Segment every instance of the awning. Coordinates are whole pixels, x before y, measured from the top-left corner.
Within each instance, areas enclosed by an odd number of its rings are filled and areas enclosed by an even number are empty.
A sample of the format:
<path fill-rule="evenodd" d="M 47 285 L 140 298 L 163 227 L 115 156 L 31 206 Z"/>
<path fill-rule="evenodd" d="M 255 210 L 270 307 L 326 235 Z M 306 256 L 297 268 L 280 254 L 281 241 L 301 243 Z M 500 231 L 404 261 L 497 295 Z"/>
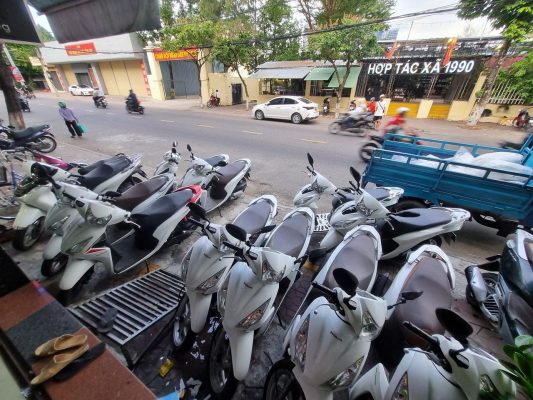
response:
<path fill-rule="evenodd" d="M 251 75 L 251 78 L 260 79 L 303 79 L 314 67 L 299 67 L 297 68 L 284 68 L 260 69 Z"/>
<path fill-rule="evenodd" d="M 324 81 L 329 80 L 329 79 L 334 72 L 334 68 L 332 67 L 316 67 L 318 68 L 314 68 L 306 77 L 305 80 L 307 81 L 311 80 L 320 81 Z"/>
<path fill-rule="evenodd" d="M 351 67 L 349 75 L 344 86 L 346 88 L 352 88 L 356 85 L 360 71 L 361 71 L 361 67 Z M 328 86 L 330 88 L 338 88 L 339 84 L 336 73 L 335 75 L 334 73 Z M 344 77 L 346 73 L 346 67 L 338 67 L 339 74 L 342 77 Z"/>

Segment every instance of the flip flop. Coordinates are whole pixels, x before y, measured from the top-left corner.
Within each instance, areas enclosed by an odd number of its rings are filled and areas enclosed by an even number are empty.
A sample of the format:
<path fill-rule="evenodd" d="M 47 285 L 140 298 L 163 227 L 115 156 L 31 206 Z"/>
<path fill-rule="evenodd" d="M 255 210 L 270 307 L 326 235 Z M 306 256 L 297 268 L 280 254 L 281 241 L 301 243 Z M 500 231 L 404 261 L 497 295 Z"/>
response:
<path fill-rule="evenodd" d="M 85 344 L 69 352 L 67 352 L 55 355 L 41 370 L 39 374 L 30 381 L 31 385 L 37 385 L 42 383 L 46 381 L 54 376 L 65 367 L 85 353 L 89 349 L 89 345 Z"/>
<path fill-rule="evenodd" d="M 97 324 L 97 331 L 101 333 L 105 333 L 110 332 L 113 328 L 114 323 L 116 318 L 118 314 L 118 310 L 112 307 L 108 309 L 105 312 L 98 321 Z"/>
<path fill-rule="evenodd" d="M 72 362 L 53 377 L 53 381 L 65 381 L 73 376 L 87 365 L 92 361 L 104 353 L 105 349 L 105 343 L 101 342 L 94 347 L 89 350 L 84 354 L 77 359 Z"/>
<path fill-rule="evenodd" d="M 87 335 L 83 334 L 78 335 L 66 334 L 59 337 L 54 338 L 44 343 L 37 347 L 35 351 L 35 355 L 40 357 L 45 356 L 51 355 L 70 348 L 77 347 L 87 342 Z"/>

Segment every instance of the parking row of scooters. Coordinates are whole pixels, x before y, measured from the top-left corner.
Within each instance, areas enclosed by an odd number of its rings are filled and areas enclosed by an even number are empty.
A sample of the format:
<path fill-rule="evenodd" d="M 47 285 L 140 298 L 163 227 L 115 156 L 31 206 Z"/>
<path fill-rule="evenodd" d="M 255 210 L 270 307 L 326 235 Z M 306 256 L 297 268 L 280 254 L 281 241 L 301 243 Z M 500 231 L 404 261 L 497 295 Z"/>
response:
<path fill-rule="evenodd" d="M 397 188 L 381 188 L 373 193 L 381 198 L 382 203 L 368 191 L 360 187 L 360 177 L 353 168 L 350 188 L 338 189 L 314 169 L 314 160 L 308 155 L 311 183 L 300 190 L 294 200 L 295 206 L 277 226 L 271 225 L 278 208 L 275 196 L 265 195 L 253 200 L 231 223 L 224 226 L 211 222 L 204 209 L 192 203 L 189 221 L 200 228 L 202 235 L 185 254 L 181 266 L 187 294 L 178 307 L 173 332 L 173 345 L 180 350 L 188 349 L 205 326 L 210 312 L 215 308 L 221 322 L 214 331 L 208 357 L 209 382 L 213 397 L 223 399 L 231 398 L 239 381 L 246 377 L 250 367 L 254 341 L 268 330 L 291 288 L 301 275 L 301 268 L 308 263 L 320 264 L 308 293 L 288 329 L 282 346 L 284 357 L 273 365 L 267 377 L 264 393 L 264 399 L 332 399 L 335 392 L 347 389 L 350 399 L 368 398 L 379 399 L 476 398 L 481 391 L 497 394 L 514 393 L 514 385 L 498 371 L 502 367 L 494 357 L 469 345 L 467 338 L 473 332 L 469 324 L 450 310 L 456 277 L 450 260 L 440 248 L 427 242 L 431 239 L 460 229 L 469 215 L 465 210 L 436 208 L 426 210 L 439 214 L 431 221 L 431 215 L 417 209 L 391 214 L 383 204 L 393 205 L 402 192 Z M 323 194 L 334 195 L 333 207 L 329 217 L 331 225 L 319 248 L 309 252 L 309 244 L 315 228 L 317 200 Z M 405 257 L 406 261 L 392 280 L 380 270 L 380 260 Z M 345 223 L 334 225 L 337 214 L 349 216 Z M 390 381 L 386 369 L 391 372 L 395 369 Z M 446 330 L 452 337 L 443 336 Z"/>
<path fill-rule="evenodd" d="M 183 178 L 178 182 L 175 175 L 181 158 L 174 143 L 173 147 L 168 151 L 150 179 L 141 182 L 135 173 L 147 178 L 142 169 L 140 155 L 128 156 L 122 154 L 84 166 L 73 164 L 69 171 L 43 162 L 25 161 L 23 166 L 29 173 L 17 187 L 15 194 L 21 205 L 14 222 L 15 238 L 13 245 L 20 250 L 28 249 L 36 243 L 44 229 L 53 234 L 45 246 L 41 271 L 44 276 L 53 276 L 64 270 L 59 283 L 61 301 L 68 303 L 92 274 L 96 264 L 102 264 L 112 275 L 122 273 L 140 264 L 161 249 L 164 244 L 179 242 L 194 229 L 185 219 L 189 212 L 188 203 L 198 202 L 208 211 L 214 210 L 232 198 L 236 198 L 245 190 L 251 162 L 247 159 L 230 162 L 228 155 L 222 154 L 204 160 L 195 156 L 189 145 L 191 166 L 187 170 Z"/>

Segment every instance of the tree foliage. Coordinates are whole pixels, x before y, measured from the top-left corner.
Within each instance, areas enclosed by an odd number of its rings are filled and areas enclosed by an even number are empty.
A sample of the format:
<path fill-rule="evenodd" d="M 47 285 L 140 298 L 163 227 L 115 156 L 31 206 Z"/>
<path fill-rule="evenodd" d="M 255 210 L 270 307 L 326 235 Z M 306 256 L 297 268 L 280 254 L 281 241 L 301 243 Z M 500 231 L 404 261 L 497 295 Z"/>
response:
<path fill-rule="evenodd" d="M 37 32 L 40 38 L 43 42 L 51 41 L 55 40 L 55 38 L 53 34 L 41 25 L 37 25 Z"/>
<path fill-rule="evenodd" d="M 523 98 L 526 104 L 533 104 L 533 51 L 529 51 L 527 57 L 515 63 L 506 71 L 501 71 L 498 77 L 498 81 L 509 85 L 519 96 Z"/>

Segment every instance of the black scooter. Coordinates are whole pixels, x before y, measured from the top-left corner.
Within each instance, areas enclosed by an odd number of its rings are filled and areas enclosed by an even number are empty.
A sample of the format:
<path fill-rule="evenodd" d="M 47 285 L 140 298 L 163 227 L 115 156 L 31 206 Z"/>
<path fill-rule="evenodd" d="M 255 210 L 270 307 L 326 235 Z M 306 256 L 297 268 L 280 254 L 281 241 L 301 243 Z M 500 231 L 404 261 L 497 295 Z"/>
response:
<path fill-rule="evenodd" d="M 17 130 L 12 126 L 7 126 L 3 125 L 3 120 L 0 119 L 0 133 L 4 133 L 7 137 L 7 138 L 0 136 L 0 150 L 7 150 L 24 147 L 32 150 L 36 150 L 43 153 L 49 153 L 55 150 L 57 146 L 57 143 L 52 132 L 51 133 L 49 125 L 43 125 L 31 127 L 21 130 Z"/>
<path fill-rule="evenodd" d="M 108 107 L 108 103 L 105 97 L 103 96 L 101 96 L 97 98 L 94 103 L 97 108 L 101 108 L 105 109 Z"/>
<path fill-rule="evenodd" d="M 140 105 L 140 102 L 138 102 L 135 106 L 131 104 L 130 103 L 127 99 L 125 103 L 126 105 L 126 111 L 130 114 L 134 112 L 141 114 L 141 115 L 144 114 L 144 107 Z"/>
<path fill-rule="evenodd" d="M 329 133 L 336 134 L 341 132 L 345 132 L 352 133 L 360 137 L 365 136 L 367 130 L 375 130 L 372 113 L 365 112 L 355 116 L 350 116 L 348 113 L 340 117 L 334 122 L 330 124 L 329 129 Z"/>
<path fill-rule="evenodd" d="M 20 106 L 23 112 L 31 112 L 31 111 L 28 100 L 22 97 L 19 98 Z"/>
<path fill-rule="evenodd" d="M 466 290 L 466 299 L 473 307 L 479 310 L 493 325 L 497 326 L 503 339 L 508 343 L 514 343 L 514 338 L 521 335 L 533 335 L 533 234 L 519 229 L 516 233 L 509 237 L 502 254 L 488 258 L 489 262 L 481 265 L 472 265 L 466 268 L 465 272 L 468 283 Z"/>

